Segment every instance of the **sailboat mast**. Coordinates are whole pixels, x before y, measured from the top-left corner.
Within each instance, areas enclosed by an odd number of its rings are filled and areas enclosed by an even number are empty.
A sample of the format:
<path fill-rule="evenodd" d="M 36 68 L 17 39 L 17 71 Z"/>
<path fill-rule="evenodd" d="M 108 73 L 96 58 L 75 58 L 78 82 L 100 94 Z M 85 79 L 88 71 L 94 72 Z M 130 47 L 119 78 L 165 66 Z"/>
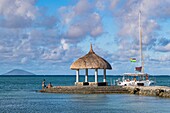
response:
<path fill-rule="evenodd" d="M 141 72 L 144 73 L 144 62 L 143 58 L 142 45 L 142 35 L 141 22 L 141 11 L 139 11 L 139 32 L 140 44 L 139 43 L 140 47 L 140 63 L 142 67 L 142 68 Z"/>

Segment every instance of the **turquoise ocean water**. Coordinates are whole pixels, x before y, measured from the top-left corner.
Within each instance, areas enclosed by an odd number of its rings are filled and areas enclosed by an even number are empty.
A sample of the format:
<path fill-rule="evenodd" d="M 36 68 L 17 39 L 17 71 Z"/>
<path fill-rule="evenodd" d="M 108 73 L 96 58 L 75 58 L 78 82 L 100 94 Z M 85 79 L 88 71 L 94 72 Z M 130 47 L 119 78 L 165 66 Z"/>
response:
<path fill-rule="evenodd" d="M 170 113 L 170 99 L 155 97 L 150 97 L 133 95 L 123 94 L 91 94 L 87 95 L 79 94 L 57 94 L 41 93 L 36 91 L 41 90 L 41 83 L 43 79 L 46 79 L 46 83 L 52 82 L 53 85 L 61 86 L 65 86 L 74 85 L 75 80 L 75 76 L 71 76 L 42 76 L 16 77 L 18 76 L 12 77 L 0 77 L 0 113 Z M 156 85 L 161 85 L 170 86 L 170 76 L 156 76 Z M 106 78 L 108 82 L 116 80 L 119 77 L 115 76 L 110 76 Z M 90 77 L 90 81 L 94 81 L 94 76 Z M 83 81 L 85 77 L 81 76 L 81 81 Z M 98 80 L 102 81 L 102 75 Z"/>

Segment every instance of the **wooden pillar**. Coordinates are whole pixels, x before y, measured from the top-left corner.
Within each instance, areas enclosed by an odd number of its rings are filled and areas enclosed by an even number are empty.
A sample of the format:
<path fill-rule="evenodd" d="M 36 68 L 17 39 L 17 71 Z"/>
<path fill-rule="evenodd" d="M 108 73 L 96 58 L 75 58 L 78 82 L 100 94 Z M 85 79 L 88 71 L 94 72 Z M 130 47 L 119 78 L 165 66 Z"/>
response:
<path fill-rule="evenodd" d="M 99 82 L 98 81 L 98 69 L 95 69 L 95 83 Z"/>
<path fill-rule="evenodd" d="M 76 72 L 76 82 L 79 82 L 79 69 L 77 69 Z"/>
<path fill-rule="evenodd" d="M 85 82 L 88 82 L 88 69 L 86 69 L 85 72 L 86 73 L 85 76 Z"/>
<path fill-rule="evenodd" d="M 106 82 L 106 69 L 104 69 L 104 71 L 103 82 Z"/>

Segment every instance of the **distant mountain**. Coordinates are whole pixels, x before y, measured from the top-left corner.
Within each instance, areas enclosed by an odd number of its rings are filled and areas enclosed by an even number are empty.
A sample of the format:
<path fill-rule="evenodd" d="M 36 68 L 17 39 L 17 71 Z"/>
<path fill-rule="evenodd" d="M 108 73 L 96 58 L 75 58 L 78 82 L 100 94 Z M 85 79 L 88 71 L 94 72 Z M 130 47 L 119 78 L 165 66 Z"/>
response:
<path fill-rule="evenodd" d="M 36 75 L 32 73 L 24 70 L 19 69 L 16 69 L 12 70 L 2 75 Z"/>

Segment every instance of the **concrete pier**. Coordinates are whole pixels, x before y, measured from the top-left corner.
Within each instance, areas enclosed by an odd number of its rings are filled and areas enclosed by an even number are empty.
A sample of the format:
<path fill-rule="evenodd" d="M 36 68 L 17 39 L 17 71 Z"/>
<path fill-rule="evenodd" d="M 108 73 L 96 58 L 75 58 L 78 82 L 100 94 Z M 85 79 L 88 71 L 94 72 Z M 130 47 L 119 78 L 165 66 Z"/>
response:
<path fill-rule="evenodd" d="M 121 94 L 119 93 L 123 94 L 121 93 L 125 94 L 130 93 L 128 89 L 117 86 L 55 86 L 57 87 L 49 88 L 48 90 L 48 88 L 40 90 L 40 92 L 51 93 L 61 93 L 76 94 L 108 94 L 117 93 Z"/>
<path fill-rule="evenodd" d="M 124 87 L 118 86 L 56 86 L 51 88 L 47 88 L 40 90 L 40 92 L 49 93 L 58 93 L 75 94 L 132 94 L 148 96 L 155 96 L 159 97 L 170 98 L 170 87 L 162 86 L 151 86 L 147 87 L 141 86 L 122 86 Z"/>

